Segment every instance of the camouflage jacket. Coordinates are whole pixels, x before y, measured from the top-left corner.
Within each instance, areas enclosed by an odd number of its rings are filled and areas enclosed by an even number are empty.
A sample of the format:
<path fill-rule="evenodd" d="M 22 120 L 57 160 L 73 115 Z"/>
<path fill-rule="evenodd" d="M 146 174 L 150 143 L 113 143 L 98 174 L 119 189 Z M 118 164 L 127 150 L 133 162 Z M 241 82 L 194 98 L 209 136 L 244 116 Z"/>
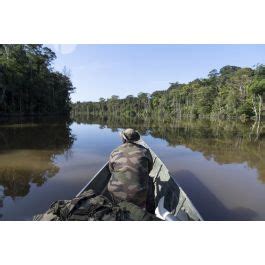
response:
<path fill-rule="evenodd" d="M 122 200 L 126 200 L 135 204 L 141 207 L 145 207 L 146 200 L 147 196 L 149 174 L 152 169 L 153 165 L 153 160 L 150 151 L 144 147 L 138 144 L 134 143 L 125 143 L 114 150 L 111 154 L 109 160 L 109 168 L 112 174 L 111 178 L 108 185 L 108 191 L 112 194 L 117 198 Z"/>

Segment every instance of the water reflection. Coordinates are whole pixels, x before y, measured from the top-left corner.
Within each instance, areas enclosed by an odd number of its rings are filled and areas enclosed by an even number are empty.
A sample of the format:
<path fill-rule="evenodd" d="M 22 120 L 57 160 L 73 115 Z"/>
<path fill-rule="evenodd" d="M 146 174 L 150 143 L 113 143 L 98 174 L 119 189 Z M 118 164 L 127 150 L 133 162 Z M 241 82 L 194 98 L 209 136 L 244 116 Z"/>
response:
<path fill-rule="evenodd" d="M 196 206 L 206 220 L 265 220 L 265 210 L 264 206 L 265 194 L 265 166 L 264 162 L 265 148 L 264 125 L 260 124 L 258 133 L 256 125 L 253 130 L 253 123 L 244 124 L 236 121 L 219 121 L 213 122 L 205 120 L 164 120 L 150 118 L 146 120 L 132 119 L 121 119 L 114 116 L 104 117 L 98 117 L 76 116 L 74 122 L 57 119 L 39 119 L 12 121 L 0 121 L 0 219 L 5 220 L 30 220 L 34 214 L 45 211 L 53 201 L 60 199 L 70 199 L 78 192 L 106 161 L 111 151 L 121 143 L 117 131 L 122 128 L 131 127 L 138 129 L 148 143 L 165 163 L 173 175 L 189 195 Z"/>
<path fill-rule="evenodd" d="M 144 137 L 147 142 L 165 163 L 173 175 L 188 194 L 202 215 L 206 220 L 265 220 L 265 212 L 264 203 L 265 197 L 265 166 L 264 160 L 265 154 L 265 125 L 261 123 L 257 131 L 257 125 L 253 126 L 253 122 L 245 123 L 234 121 L 186 120 L 170 120 L 165 117 L 161 119 L 150 117 L 146 120 L 142 120 L 130 118 L 126 119 L 113 116 L 103 117 L 94 117 L 84 115 L 74 117 L 77 122 L 85 124 L 98 124 L 104 131 L 108 128 L 114 131 L 122 128 L 131 127 L 136 128 Z"/>
<path fill-rule="evenodd" d="M 193 202 L 196 208 L 200 210 L 200 214 L 207 220 L 218 220 L 216 221 L 225 220 L 253 220 L 257 217 L 257 213 L 249 208 L 243 207 L 238 207 L 230 209 L 223 204 L 195 175 L 191 172 L 187 170 L 183 170 L 175 172 L 171 172 L 171 174 L 176 181 L 180 184 Z"/>
<path fill-rule="evenodd" d="M 71 133 L 70 122 L 65 120 L 57 120 L 45 119 L 39 120 L 33 119 L 26 122 L 23 120 L 16 121 L 12 120 L 8 122 L 2 122 L 0 126 L 0 207 L 4 206 L 4 202 L 5 197 L 10 197 L 14 200 L 18 197 L 23 197 L 29 193 L 32 183 L 37 186 L 41 186 L 49 179 L 59 172 L 60 168 L 53 162 L 56 155 L 61 154 L 69 155 L 68 151 L 71 147 L 75 138 Z"/>
<path fill-rule="evenodd" d="M 142 120 L 130 118 L 124 119 L 112 116 L 106 117 L 93 117 L 85 115 L 75 116 L 75 120 L 80 123 L 95 124 L 100 124 L 100 128 L 108 127 L 115 131 L 120 128 L 132 127 L 136 129 L 143 135 L 151 135 L 152 137 L 166 140 L 169 146 L 175 147 L 179 145 L 183 145 L 194 151 L 198 151 L 202 153 L 207 160 L 214 159 L 218 164 L 247 163 L 248 167 L 258 170 L 259 180 L 265 183 L 265 165 L 264 161 L 265 153 L 265 124 L 261 124 L 258 131 L 253 131 L 253 123 L 244 123 L 237 121 L 230 121 L 190 120 L 164 120 L 154 119 Z"/>

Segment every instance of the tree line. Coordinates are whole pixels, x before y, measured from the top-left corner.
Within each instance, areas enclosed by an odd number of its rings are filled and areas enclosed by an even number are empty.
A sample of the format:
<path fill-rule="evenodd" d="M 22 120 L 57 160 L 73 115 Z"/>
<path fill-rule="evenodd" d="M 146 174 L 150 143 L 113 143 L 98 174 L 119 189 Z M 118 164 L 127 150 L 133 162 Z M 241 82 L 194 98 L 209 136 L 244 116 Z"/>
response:
<path fill-rule="evenodd" d="M 0 115 L 4 115 L 17 114 L 21 115 L 36 114 L 67 114 L 70 110 L 70 95 L 74 90 L 70 77 L 66 70 L 62 73 L 54 70 L 52 67 L 52 63 L 56 58 L 56 54 L 50 49 L 40 44 L 6 45 L 1 43 L 0 48 Z"/>
<path fill-rule="evenodd" d="M 78 102 L 72 105 L 74 114 L 82 113 L 86 113 L 90 115 L 103 116 L 115 115 L 129 117 L 148 117 L 153 116 L 164 117 L 168 116 L 176 118 L 189 117 L 207 117 L 227 119 L 239 118 L 244 119 L 253 117 L 259 122 L 265 111 L 264 101 L 265 97 L 265 65 L 258 65 L 254 68 L 243 68 L 229 65 L 222 67 L 219 72 L 215 69 L 210 71 L 207 78 L 196 79 L 186 84 L 182 84 L 178 82 L 170 83 L 168 90 L 156 91 L 151 94 L 145 93 L 139 93 L 137 96 L 129 95 L 121 100 L 116 94 L 107 99 L 101 97 L 98 102 Z"/>

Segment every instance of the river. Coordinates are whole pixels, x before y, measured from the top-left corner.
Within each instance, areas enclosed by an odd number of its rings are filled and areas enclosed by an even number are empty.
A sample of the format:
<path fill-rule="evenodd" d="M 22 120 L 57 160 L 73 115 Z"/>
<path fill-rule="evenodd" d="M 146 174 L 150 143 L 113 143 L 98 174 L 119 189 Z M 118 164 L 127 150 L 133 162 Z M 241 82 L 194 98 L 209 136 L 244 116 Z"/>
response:
<path fill-rule="evenodd" d="M 46 210 L 53 201 L 60 199 L 71 199 L 106 162 L 111 151 L 121 143 L 118 132 L 123 128 L 132 127 L 138 129 L 143 138 L 167 166 L 172 175 L 184 189 L 205 220 L 265 220 L 265 125 L 261 124 L 259 129 L 253 128 L 253 123 L 244 123 L 237 121 L 177 120 L 173 122 L 159 121 L 151 121 L 123 120 L 112 118 L 97 119 L 89 117 L 77 117 L 69 121 L 57 118 L 51 119 L 32 119 L 0 121 L 0 220 L 31 220 L 33 216 Z"/>

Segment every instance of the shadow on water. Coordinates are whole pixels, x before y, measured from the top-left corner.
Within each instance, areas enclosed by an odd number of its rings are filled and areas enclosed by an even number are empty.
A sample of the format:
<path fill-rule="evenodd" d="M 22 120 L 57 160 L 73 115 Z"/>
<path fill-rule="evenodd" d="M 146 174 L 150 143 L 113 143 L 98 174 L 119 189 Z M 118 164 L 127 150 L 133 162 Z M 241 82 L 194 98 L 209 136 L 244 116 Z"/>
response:
<path fill-rule="evenodd" d="M 11 197 L 14 201 L 16 197 L 25 197 L 30 191 L 31 185 L 41 186 L 50 178 L 57 174 L 60 169 L 54 162 L 55 156 L 62 154 L 69 155 L 68 153 L 75 139 L 71 132 L 70 126 L 71 122 L 66 119 L 55 119 L 34 120 L 26 121 L 6 122 L 1 122 L 0 127 L 0 208 L 4 207 L 4 199 L 7 197 Z"/>
<path fill-rule="evenodd" d="M 216 220 L 220 221 L 225 220 L 253 220 L 257 216 L 256 212 L 250 209 L 242 207 L 239 207 L 232 209 L 227 208 L 203 183 L 191 172 L 187 170 L 179 170 L 181 171 L 172 172 L 171 175 L 183 189 L 187 194 L 204 219 L 207 220 Z"/>

